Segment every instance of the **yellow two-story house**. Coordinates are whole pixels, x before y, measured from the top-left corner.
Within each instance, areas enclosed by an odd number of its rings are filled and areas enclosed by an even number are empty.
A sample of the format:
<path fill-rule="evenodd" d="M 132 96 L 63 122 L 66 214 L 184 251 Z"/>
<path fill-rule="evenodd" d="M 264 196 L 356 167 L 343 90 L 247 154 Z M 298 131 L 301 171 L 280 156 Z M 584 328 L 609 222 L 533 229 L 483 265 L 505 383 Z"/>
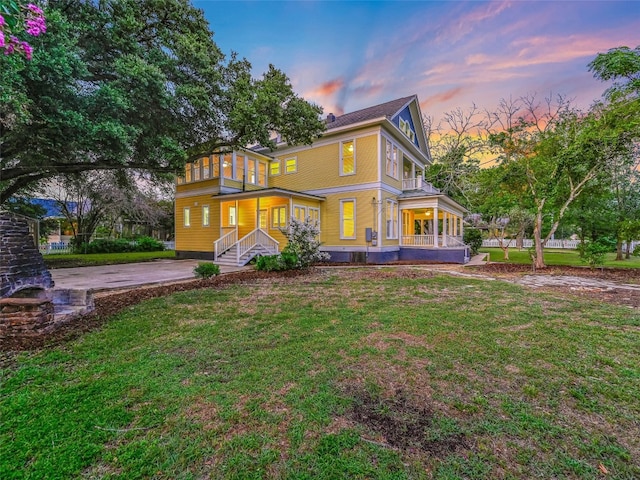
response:
<path fill-rule="evenodd" d="M 310 146 L 295 146 L 279 143 L 275 151 L 252 149 L 213 154 L 186 165 L 184 176 L 178 177 L 176 188 L 176 253 L 179 258 L 200 258 L 233 265 L 243 265 L 256 255 L 278 253 L 286 244 L 285 230 L 291 217 L 318 222 L 323 250 L 329 253 L 332 261 L 381 263 L 418 260 L 464 263 L 469 260 L 469 248 L 462 243 L 464 208 L 423 180 L 424 169 L 431 161 L 418 98 L 413 95 L 340 116 L 327 115 L 327 131 Z"/>

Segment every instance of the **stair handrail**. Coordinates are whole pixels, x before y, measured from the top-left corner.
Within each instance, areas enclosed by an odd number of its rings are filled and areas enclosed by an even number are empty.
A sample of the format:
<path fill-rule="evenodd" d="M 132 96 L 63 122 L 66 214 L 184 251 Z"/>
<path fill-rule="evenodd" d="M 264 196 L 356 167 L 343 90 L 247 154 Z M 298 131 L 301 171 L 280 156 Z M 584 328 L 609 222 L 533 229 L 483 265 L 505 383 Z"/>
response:
<path fill-rule="evenodd" d="M 236 259 L 236 263 L 239 264 L 241 257 L 259 244 L 266 243 L 268 247 L 275 247 L 278 252 L 278 248 L 279 242 L 265 232 L 261 229 L 257 228 L 243 237 L 237 242 Z"/>
<path fill-rule="evenodd" d="M 214 262 L 219 258 L 218 257 L 231 248 L 236 244 L 237 240 L 237 230 L 234 229 L 230 232 L 224 235 L 214 242 Z"/>

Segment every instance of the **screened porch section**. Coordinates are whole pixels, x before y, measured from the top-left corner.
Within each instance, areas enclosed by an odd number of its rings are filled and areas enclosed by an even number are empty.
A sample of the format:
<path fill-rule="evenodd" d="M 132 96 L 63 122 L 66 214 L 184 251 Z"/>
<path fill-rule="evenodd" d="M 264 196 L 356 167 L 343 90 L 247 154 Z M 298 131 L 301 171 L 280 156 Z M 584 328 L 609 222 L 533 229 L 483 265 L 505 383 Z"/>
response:
<path fill-rule="evenodd" d="M 441 209 L 437 207 L 423 208 L 401 209 L 402 221 L 402 227 L 401 246 L 422 247 L 437 248 L 458 247 L 465 246 L 462 239 L 463 231 L 463 220 L 461 215 Z"/>

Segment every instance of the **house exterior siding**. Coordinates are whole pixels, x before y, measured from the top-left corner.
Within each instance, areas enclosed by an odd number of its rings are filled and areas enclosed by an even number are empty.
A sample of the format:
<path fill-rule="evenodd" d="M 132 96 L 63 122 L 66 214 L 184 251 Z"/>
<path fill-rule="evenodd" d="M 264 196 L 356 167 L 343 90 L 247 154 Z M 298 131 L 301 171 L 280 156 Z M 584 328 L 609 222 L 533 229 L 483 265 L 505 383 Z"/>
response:
<path fill-rule="evenodd" d="M 337 118 L 324 135 L 309 146 L 279 145 L 275 152 L 247 151 L 212 155 L 185 169 L 185 174 L 176 186 L 176 248 L 178 255 L 202 258 L 213 255 L 215 242 L 226 235 L 225 240 L 233 233 L 238 240 L 260 229 L 277 241 L 280 251 L 286 244 L 286 237 L 282 231 L 289 219 L 319 215 L 321 248 L 330 254 L 333 261 L 359 262 L 366 261 L 383 263 L 405 259 L 464 261 L 465 253 L 443 252 L 456 242 L 463 209 L 454 202 L 422 190 L 424 169 L 430 160 L 418 102 L 414 95 Z M 387 170 L 387 147 L 397 156 L 391 175 Z M 443 220 L 427 226 L 426 208 Z M 203 225 L 202 205 L 209 205 L 209 226 Z M 184 226 L 185 208 L 189 209 L 190 225 Z M 366 229 L 370 229 L 378 237 L 367 240 Z M 268 172 L 267 179 L 257 177 L 259 170 Z M 278 168 L 270 169 L 270 163 L 279 164 Z M 433 228 L 442 230 L 433 235 Z M 426 255 L 426 249 L 436 250 Z"/>

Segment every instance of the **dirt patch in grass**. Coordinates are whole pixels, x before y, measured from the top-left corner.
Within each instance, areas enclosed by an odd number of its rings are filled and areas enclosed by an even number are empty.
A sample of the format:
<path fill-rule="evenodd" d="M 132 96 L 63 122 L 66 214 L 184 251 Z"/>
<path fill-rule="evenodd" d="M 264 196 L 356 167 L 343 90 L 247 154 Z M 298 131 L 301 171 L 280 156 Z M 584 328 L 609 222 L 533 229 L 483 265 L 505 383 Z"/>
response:
<path fill-rule="evenodd" d="M 439 456 L 445 456 L 451 453 L 469 449 L 469 443 L 464 434 L 457 432 L 450 432 L 446 433 L 437 427 L 437 419 L 433 409 L 426 405 L 413 399 L 404 390 L 398 390 L 391 396 L 385 397 L 375 395 L 358 385 L 353 385 L 347 388 L 346 394 L 353 399 L 353 404 L 347 415 L 348 419 L 362 426 L 376 437 L 382 439 L 382 443 L 398 449 L 429 454 Z"/>
<path fill-rule="evenodd" d="M 640 283 L 640 270 L 632 268 L 597 268 L 592 270 L 588 267 L 568 266 L 548 266 L 543 269 L 539 269 L 533 272 L 531 265 L 504 263 L 495 262 L 487 264 L 482 266 L 468 267 L 477 272 L 487 274 L 529 274 L 534 273 L 540 275 L 561 275 L 594 278 L 625 283 Z"/>

